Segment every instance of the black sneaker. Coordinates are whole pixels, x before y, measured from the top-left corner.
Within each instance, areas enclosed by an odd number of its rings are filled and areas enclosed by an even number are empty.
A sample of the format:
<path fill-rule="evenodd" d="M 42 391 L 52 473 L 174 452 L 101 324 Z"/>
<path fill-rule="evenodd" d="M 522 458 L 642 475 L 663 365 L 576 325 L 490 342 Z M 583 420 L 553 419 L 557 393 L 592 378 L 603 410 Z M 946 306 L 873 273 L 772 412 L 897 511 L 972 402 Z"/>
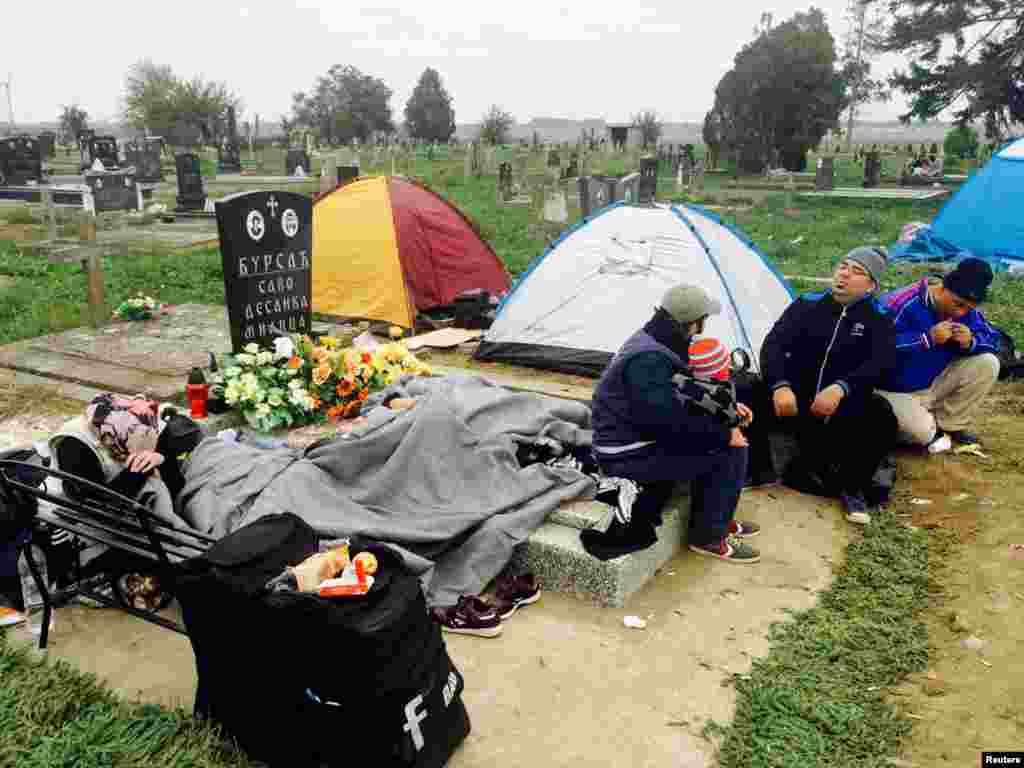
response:
<path fill-rule="evenodd" d="M 532 573 L 526 573 L 516 577 L 499 577 L 495 586 L 495 610 L 500 619 L 504 620 L 510 617 L 519 607 L 535 603 L 540 599 L 541 591 L 539 584 Z"/>
<path fill-rule="evenodd" d="M 848 522 L 860 525 L 868 525 L 871 521 L 870 509 L 863 495 L 859 494 L 842 494 L 840 500 Z"/>
<path fill-rule="evenodd" d="M 501 620 L 493 608 L 486 602 L 475 596 L 460 596 L 456 605 L 444 608 L 433 608 L 432 613 L 433 619 L 440 624 L 443 631 L 448 632 L 486 637 L 494 637 L 500 635 L 502 631 Z"/>
<path fill-rule="evenodd" d="M 958 430 L 954 431 L 948 431 L 947 433 L 953 440 L 962 445 L 976 445 L 981 446 L 981 440 L 978 435 L 967 430 Z"/>

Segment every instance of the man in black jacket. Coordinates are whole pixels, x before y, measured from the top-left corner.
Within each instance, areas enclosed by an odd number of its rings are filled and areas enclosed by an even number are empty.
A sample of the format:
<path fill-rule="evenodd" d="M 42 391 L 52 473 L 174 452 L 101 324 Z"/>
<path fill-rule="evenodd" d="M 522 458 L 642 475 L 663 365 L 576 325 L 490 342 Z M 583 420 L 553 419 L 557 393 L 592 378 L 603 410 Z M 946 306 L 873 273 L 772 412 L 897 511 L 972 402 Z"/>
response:
<path fill-rule="evenodd" d="M 688 368 L 690 337 L 702 332 L 706 318 L 721 311 L 720 303 L 697 286 L 678 285 L 668 290 L 651 320 L 625 342 L 602 375 L 593 397 L 594 454 L 605 476 L 629 480 L 640 486 L 627 520 L 616 518 L 607 532 L 583 531 L 580 539 L 589 553 L 604 560 L 650 546 L 656 539 L 655 528 L 661 521 L 661 512 L 677 481 L 692 481 L 689 545 L 694 552 L 736 563 L 751 563 L 759 560 L 759 553 L 740 540 L 757 534 L 760 528 L 754 523 L 733 520 L 746 472 L 747 442 L 736 427 L 750 424 L 754 414 L 743 404 L 737 403 L 731 386 L 714 387 L 697 382 Z"/>
<path fill-rule="evenodd" d="M 801 295 L 786 309 L 767 336 L 761 350 L 762 386 L 752 402 L 765 414 L 747 436 L 761 451 L 767 448 L 767 431 L 780 428 L 797 434 L 801 455 L 785 482 L 798 488 L 821 487 L 841 498 L 849 522 L 864 524 L 870 522 L 870 508 L 865 497 L 876 469 L 895 443 L 897 424 L 890 405 L 874 391 L 895 359 L 895 332 L 890 313 L 874 296 L 888 259 L 884 248 L 858 247 L 842 258 L 833 275 L 831 291 Z"/>

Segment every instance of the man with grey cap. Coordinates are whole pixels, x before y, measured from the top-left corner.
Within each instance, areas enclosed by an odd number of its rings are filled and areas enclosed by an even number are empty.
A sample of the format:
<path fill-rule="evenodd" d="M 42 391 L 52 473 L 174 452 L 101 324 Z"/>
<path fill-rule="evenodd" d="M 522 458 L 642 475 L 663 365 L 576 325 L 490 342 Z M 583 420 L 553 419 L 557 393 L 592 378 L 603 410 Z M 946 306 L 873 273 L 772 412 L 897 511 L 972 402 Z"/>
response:
<path fill-rule="evenodd" d="M 697 381 L 688 367 L 690 338 L 703 331 L 706 318 L 721 311 L 720 303 L 698 286 L 682 284 L 669 288 L 651 319 L 624 343 L 603 373 L 593 396 L 594 454 L 605 476 L 627 479 L 640 486 L 627 521 L 616 518 L 606 532 L 591 530 L 580 533 L 583 546 L 594 556 L 605 560 L 652 545 L 656 540 L 655 527 L 661 523 L 661 511 L 678 481 L 692 482 L 689 542 L 691 550 L 732 563 L 757 562 L 759 553 L 741 540 L 759 533 L 756 523 L 733 520 L 746 475 L 747 442 L 735 427 L 749 425 L 754 416 L 748 407 L 736 402 L 731 384 Z"/>
<path fill-rule="evenodd" d="M 897 423 L 889 403 L 875 392 L 895 360 L 895 335 L 891 314 L 874 296 L 888 261 L 884 247 L 857 247 L 841 259 L 834 272 L 830 291 L 800 295 L 782 314 L 765 339 L 761 352 L 762 389 L 752 402 L 766 413 L 748 439 L 764 447 L 768 431 L 780 428 L 797 436 L 800 457 L 786 473 L 785 482 L 799 489 L 840 496 L 848 521 L 859 524 L 870 523 L 872 477 L 895 443 Z"/>

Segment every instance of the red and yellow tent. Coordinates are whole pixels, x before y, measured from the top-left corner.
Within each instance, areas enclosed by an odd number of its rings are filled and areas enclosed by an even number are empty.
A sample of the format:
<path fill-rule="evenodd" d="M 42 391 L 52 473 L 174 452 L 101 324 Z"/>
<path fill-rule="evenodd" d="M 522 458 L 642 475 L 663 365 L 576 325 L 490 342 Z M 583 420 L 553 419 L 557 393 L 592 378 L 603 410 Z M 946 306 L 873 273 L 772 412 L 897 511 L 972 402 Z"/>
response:
<path fill-rule="evenodd" d="M 482 288 L 496 295 L 509 290 L 510 280 L 504 265 L 456 207 L 426 188 L 405 178 L 377 177 L 356 180 L 316 199 L 313 212 L 312 311 L 328 315 L 386 321 L 408 328 L 414 327 L 417 312 L 452 303 L 460 292 Z"/>

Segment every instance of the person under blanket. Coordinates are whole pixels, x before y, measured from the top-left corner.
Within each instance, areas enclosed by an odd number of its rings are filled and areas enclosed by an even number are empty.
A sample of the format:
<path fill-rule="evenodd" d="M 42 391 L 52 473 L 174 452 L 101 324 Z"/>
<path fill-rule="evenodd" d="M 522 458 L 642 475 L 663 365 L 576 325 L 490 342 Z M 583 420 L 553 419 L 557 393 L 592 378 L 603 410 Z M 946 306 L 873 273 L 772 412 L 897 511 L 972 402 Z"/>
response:
<path fill-rule="evenodd" d="M 740 539 L 758 534 L 757 524 L 733 520 L 747 470 L 747 441 L 735 428 L 751 424 L 753 411 L 732 399 L 729 388 L 696 379 L 690 367 L 689 350 L 692 337 L 703 332 L 707 316 L 721 312 L 721 305 L 698 286 L 680 284 L 668 289 L 652 318 L 623 344 L 600 378 L 593 399 L 594 452 L 605 476 L 631 479 L 641 487 L 628 522 L 613 520 L 607 531 L 581 531 L 581 543 L 594 557 L 609 559 L 653 545 L 663 508 L 678 481 L 692 482 L 689 548 L 696 553 L 735 563 L 755 563 L 761 558 L 759 552 Z"/>

